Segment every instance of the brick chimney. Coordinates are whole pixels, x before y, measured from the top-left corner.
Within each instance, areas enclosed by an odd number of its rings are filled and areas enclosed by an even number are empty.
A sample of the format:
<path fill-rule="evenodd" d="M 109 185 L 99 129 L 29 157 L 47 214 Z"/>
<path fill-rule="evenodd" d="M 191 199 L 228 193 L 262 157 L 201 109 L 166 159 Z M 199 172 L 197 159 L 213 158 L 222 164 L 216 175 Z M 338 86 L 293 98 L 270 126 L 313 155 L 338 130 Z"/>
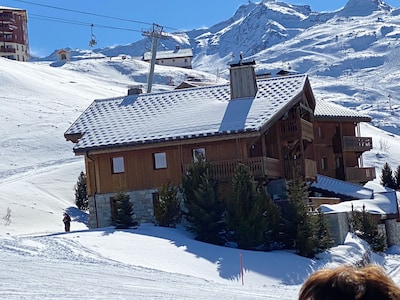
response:
<path fill-rule="evenodd" d="M 255 60 L 243 60 L 241 53 L 240 55 L 240 61 L 229 62 L 230 68 L 230 85 L 231 99 L 246 98 L 251 97 L 255 97 L 258 89 L 256 80 L 255 67 Z"/>

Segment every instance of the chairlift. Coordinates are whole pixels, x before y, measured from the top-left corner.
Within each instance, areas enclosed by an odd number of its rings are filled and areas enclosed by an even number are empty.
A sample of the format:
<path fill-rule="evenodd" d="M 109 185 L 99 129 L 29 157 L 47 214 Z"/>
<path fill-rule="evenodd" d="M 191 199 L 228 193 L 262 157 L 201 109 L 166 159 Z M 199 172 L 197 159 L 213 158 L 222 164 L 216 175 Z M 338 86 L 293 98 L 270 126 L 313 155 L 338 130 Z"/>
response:
<path fill-rule="evenodd" d="M 97 44 L 97 41 L 95 35 L 93 33 L 93 28 L 94 24 L 92 22 L 91 27 L 91 38 L 89 42 L 89 46 L 92 47 Z"/>

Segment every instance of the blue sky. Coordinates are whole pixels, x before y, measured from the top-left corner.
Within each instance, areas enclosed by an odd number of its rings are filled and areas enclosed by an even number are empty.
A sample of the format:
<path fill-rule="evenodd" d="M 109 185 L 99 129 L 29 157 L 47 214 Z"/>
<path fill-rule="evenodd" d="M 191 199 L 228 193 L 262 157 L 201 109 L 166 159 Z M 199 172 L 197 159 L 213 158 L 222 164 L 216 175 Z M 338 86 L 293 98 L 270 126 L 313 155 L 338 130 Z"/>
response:
<path fill-rule="evenodd" d="M 94 48 L 132 43 L 142 38 L 141 31 L 150 29 L 152 23 L 161 24 L 169 32 L 179 30 L 188 30 L 203 27 L 208 27 L 231 17 L 240 5 L 248 3 L 248 0 L 205 0 L 199 1 L 167 0 L 140 1 L 136 0 L 116 0 L 112 1 L 92 0 L 77 1 L 63 0 L 1 0 L 0 5 L 26 9 L 28 13 L 28 24 L 30 48 L 32 53 L 41 56 L 47 55 L 57 49 L 67 47 L 85 49 L 90 49 L 89 42 L 93 33 L 97 42 Z M 287 4 L 310 5 L 313 11 L 332 11 L 342 8 L 348 0 L 323 1 L 319 0 L 286 0 Z M 400 7 L 400 0 L 385 1 L 394 7 Z M 130 22 L 117 19 L 127 19 L 135 22 Z M 118 29 L 105 28 L 113 27 Z M 94 24 L 93 28 L 89 24 Z"/>

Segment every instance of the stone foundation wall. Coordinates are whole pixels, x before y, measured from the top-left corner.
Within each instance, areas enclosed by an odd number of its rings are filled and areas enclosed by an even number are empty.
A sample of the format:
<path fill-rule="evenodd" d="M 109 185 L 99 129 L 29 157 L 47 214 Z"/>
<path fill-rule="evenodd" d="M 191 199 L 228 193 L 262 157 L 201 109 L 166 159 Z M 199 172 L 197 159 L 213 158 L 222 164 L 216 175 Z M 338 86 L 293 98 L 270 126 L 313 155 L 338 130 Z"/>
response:
<path fill-rule="evenodd" d="M 349 231 L 349 225 L 348 216 L 346 212 L 341 212 L 343 213 L 325 214 L 326 217 L 332 233 L 334 241 L 334 245 L 340 245 L 344 243 L 346 236 Z"/>
<path fill-rule="evenodd" d="M 97 228 L 106 227 L 111 225 L 111 207 L 110 198 L 116 195 L 113 193 L 108 194 L 98 194 L 94 196 L 89 197 L 89 229 Z M 150 190 L 146 190 L 130 192 L 126 193 L 129 194 L 131 203 L 133 204 L 134 220 L 140 223 L 149 222 L 154 222 L 153 201 L 153 193 L 158 191 L 155 189 Z"/>
<path fill-rule="evenodd" d="M 400 241 L 400 223 L 399 223 L 394 219 L 390 220 L 386 220 L 385 222 L 387 241 L 387 243 L 389 247 L 391 246 L 398 245 Z"/>

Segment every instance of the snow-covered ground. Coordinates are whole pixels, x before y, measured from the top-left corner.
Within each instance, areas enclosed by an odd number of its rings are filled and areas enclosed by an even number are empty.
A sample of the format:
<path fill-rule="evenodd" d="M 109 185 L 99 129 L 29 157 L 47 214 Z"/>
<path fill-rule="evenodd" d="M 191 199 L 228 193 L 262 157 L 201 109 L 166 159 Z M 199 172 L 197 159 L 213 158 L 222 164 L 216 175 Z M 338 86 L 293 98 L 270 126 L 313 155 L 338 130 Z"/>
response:
<path fill-rule="evenodd" d="M 255 252 L 215 246 L 196 241 L 183 228 L 171 229 L 157 227 L 151 224 L 143 224 L 136 229 L 116 231 L 110 228 L 88 231 L 87 226 L 87 215 L 77 210 L 74 204 L 74 185 L 84 165 L 82 157 L 73 157 L 72 144 L 64 140 L 63 133 L 94 99 L 118 96 L 126 94 L 128 86 L 145 82 L 145 76 L 148 66 L 139 61 L 82 60 L 55 67 L 46 62 L 36 63 L 20 63 L 0 58 L 0 138 L 0 264 L 0 299 L 159 299 L 296 299 L 300 287 L 309 274 L 321 267 L 359 261 L 367 250 L 359 240 L 349 236 L 346 245 L 334 248 L 314 260 L 303 258 L 286 251 L 266 252 Z M 364 155 L 364 165 L 375 166 L 379 177 L 381 167 L 387 160 L 395 169 L 400 161 L 399 137 L 368 125 L 362 125 L 362 136 L 373 136 L 374 149 Z M 159 67 L 157 71 L 156 90 L 172 88 L 164 84 L 172 80 L 177 83 L 189 75 L 202 76 L 206 79 L 216 81 L 213 76 L 191 70 L 180 70 Z M 394 247 L 385 255 L 372 255 L 373 262 L 383 265 L 396 282 L 400 284 L 399 256 L 400 250 Z M 62 214 L 66 209 L 73 218 L 71 233 L 63 233 Z M 240 266 L 240 256 L 243 261 L 243 278 Z"/>

